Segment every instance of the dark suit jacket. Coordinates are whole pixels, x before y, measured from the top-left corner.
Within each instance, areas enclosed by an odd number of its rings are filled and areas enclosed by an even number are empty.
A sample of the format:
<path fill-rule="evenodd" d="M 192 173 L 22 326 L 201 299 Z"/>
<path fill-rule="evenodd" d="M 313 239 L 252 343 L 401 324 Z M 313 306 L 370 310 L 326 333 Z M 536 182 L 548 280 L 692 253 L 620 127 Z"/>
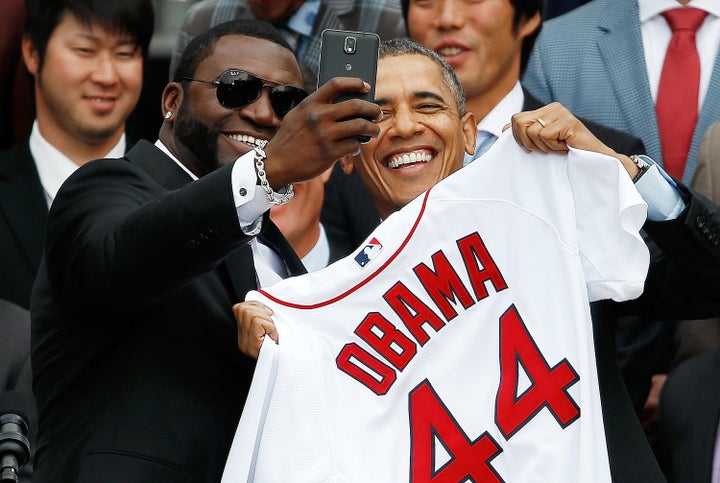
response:
<path fill-rule="evenodd" d="M 678 483 L 707 482 L 711 481 L 711 473 L 716 440 L 716 434 L 720 420 L 720 348 L 704 352 L 682 363 L 669 373 L 661 395 L 658 418 L 660 449 L 658 453 L 666 475 L 669 481 Z"/>
<path fill-rule="evenodd" d="M 253 372 L 254 362 L 238 351 L 236 323 L 230 307 L 257 286 L 249 238 L 240 229 L 233 200 L 229 164 L 195 182 L 154 145 L 141 140 L 122 160 L 96 160 L 80 168 L 61 188 L 48 217 L 46 252 L 32 296 L 32 358 L 34 386 L 41 416 L 34 482 L 219 482 Z M 304 268 L 278 229 L 264 216 L 264 235 L 278 250 L 292 274 L 304 273 Z"/>
<path fill-rule="evenodd" d="M 29 141 L 27 139 L 0 154 L 0 299 L 8 300 L 24 308 L 29 308 L 31 290 L 41 259 L 48 207 L 36 167 L 29 149 Z"/>

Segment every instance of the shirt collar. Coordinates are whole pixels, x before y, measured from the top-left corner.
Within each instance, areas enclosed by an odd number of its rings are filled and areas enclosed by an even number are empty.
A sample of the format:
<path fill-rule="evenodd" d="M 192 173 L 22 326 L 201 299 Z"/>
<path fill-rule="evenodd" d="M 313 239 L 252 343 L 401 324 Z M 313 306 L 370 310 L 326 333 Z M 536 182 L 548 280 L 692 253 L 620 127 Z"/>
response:
<path fill-rule="evenodd" d="M 640 23 L 642 23 L 668 10 L 682 7 L 676 0 L 638 0 L 639 14 Z M 693 7 L 701 9 L 716 17 L 720 17 L 720 3 L 716 0 L 691 0 L 688 4 L 689 7 Z"/>
<path fill-rule="evenodd" d="M 176 158 L 162 142 L 158 139 L 155 143 L 155 146 L 159 148 L 162 151 L 169 157 L 184 171 L 191 177 L 193 181 L 200 179 L 193 173 L 182 163 Z"/>
<path fill-rule="evenodd" d="M 44 189 L 48 206 L 50 206 L 61 186 L 67 179 L 79 166 L 71 160 L 46 140 L 40 133 L 37 120 L 35 120 L 32 129 L 29 141 L 30 150 L 36 165 L 41 183 Z M 117 158 L 121 157 L 125 154 L 126 146 L 126 138 L 124 132 L 119 141 L 104 157 L 109 158 Z"/>
<path fill-rule="evenodd" d="M 498 137 L 502 134 L 502 130 L 505 125 L 510 123 L 512 115 L 522 111 L 524 96 L 520 82 L 518 81 L 510 92 L 481 120 L 478 123 L 477 127 L 478 131 L 487 131 Z"/>

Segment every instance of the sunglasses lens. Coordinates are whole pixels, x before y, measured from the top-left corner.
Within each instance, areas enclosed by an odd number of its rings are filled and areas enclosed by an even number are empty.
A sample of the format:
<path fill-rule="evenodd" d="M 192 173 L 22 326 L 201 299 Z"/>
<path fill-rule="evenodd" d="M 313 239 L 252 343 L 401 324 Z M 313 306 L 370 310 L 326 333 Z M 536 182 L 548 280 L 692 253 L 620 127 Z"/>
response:
<path fill-rule="evenodd" d="M 286 114 L 300 103 L 308 94 L 302 89 L 298 87 L 289 85 L 277 85 L 271 91 L 271 103 L 276 113 L 280 119 L 283 119 Z"/>
<path fill-rule="evenodd" d="M 227 71 L 221 75 L 217 89 L 217 96 L 218 100 L 223 107 L 230 109 L 239 109 L 248 105 L 257 99 L 262 91 L 263 87 L 262 81 L 258 78 L 246 72 L 240 71 Z"/>

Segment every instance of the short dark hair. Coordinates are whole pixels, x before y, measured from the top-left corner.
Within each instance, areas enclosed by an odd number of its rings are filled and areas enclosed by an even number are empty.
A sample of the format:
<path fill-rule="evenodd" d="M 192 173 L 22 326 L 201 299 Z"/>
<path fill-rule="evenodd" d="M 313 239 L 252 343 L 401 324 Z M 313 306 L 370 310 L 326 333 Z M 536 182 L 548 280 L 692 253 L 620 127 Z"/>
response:
<path fill-rule="evenodd" d="M 230 35 L 240 35 L 262 39 L 275 43 L 290 51 L 295 59 L 295 53 L 279 31 L 269 23 L 260 20 L 240 19 L 219 24 L 193 38 L 182 53 L 173 80 L 177 82 L 184 78 L 193 78 L 199 64 L 213 53 L 217 41 L 221 38 Z"/>
<path fill-rule="evenodd" d="M 542 28 L 542 20 L 544 5 L 544 0 L 509 0 L 515 10 L 513 22 L 513 27 L 516 32 L 523 18 L 529 19 L 539 12 L 541 21 L 537 29 L 523 40 L 521 52 L 521 58 L 520 75 L 524 73 L 536 40 Z M 401 0 L 402 12 L 406 27 L 409 33 L 408 21 L 408 13 L 410 0 Z"/>
<path fill-rule="evenodd" d="M 147 58 L 149 44 L 153 34 L 154 24 L 154 12 L 152 0 L 124 0 L 120 1 L 98 0 L 28 0 L 25 31 L 38 51 L 40 68 L 43 64 L 48 42 L 53 32 L 66 14 L 70 14 L 86 25 L 96 22 L 111 32 L 127 34 L 133 37 L 141 49 L 144 58 Z"/>
<path fill-rule="evenodd" d="M 393 40 L 382 41 L 380 45 L 379 56 L 381 58 L 415 54 L 427 57 L 437 64 L 441 71 L 443 79 L 451 91 L 456 102 L 460 117 L 464 116 L 467 111 L 465 96 L 462 86 L 454 70 L 440 55 L 420 44 L 407 39 L 391 39 Z"/>

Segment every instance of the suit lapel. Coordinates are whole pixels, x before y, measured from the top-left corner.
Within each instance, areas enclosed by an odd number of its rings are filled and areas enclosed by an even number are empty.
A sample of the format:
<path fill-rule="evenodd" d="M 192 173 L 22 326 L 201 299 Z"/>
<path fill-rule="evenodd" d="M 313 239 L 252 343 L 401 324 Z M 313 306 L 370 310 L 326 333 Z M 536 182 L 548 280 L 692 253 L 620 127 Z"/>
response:
<path fill-rule="evenodd" d="M 248 291 L 258 288 L 253 256 L 251 246 L 247 243 L 234 251 L 225 258 L 224 264 L 231 282 L 237 301 L 243 301 Z M 304 274 L 306 270 L 292 248 L 276 226 L 272 222 L 267 214 L 263 220 L 264 227 L 260 237 L 264 243 L 274 250 L 284 262 L 287 272 L 292 276 Z"/>
<path fill-rule="evenodd" d="M 30 153 L 28 140 L 12 148 L 0 165 L 0 213 L 6 220 L 16 237 L 20 250 L 33 273 L 37 273 L 43 250 L 48 209 L 44 193 L 35 164 Z"/>
<path fill-rule="evenodd" d="M 617 102 L 634 134 L 642 139 L 648 152 L 653 154 L 655 160 L 662 164 L 661 156 L 655 155 L 661 151 L 654 105 L 650 91 L 644 55 L 637 2 L 621 1 L 611 2 L 598 22 L 598 26 L 605 34 L 598 38 L 598 48 L 617 96 L 612 102 Z"/>
<path fill-rule="evenodd" d="M 168 190 L 176 190 L 193 180 L 180 166 L 153 144 L 145 140 L 139 140 L 133 148 L 127 153 L 126 158 L 131 162 L 142 168 L 146 172 L 161 185 Z"/>
<path fill-rule="evenodd" d="M 295 276 L 307 273 L 306 269 L 291 246 L 274 223 L 267 216 L 263 223 L 266 225 L 262 234 L 263 240 L 280 255 L 290 276 Z"/>

